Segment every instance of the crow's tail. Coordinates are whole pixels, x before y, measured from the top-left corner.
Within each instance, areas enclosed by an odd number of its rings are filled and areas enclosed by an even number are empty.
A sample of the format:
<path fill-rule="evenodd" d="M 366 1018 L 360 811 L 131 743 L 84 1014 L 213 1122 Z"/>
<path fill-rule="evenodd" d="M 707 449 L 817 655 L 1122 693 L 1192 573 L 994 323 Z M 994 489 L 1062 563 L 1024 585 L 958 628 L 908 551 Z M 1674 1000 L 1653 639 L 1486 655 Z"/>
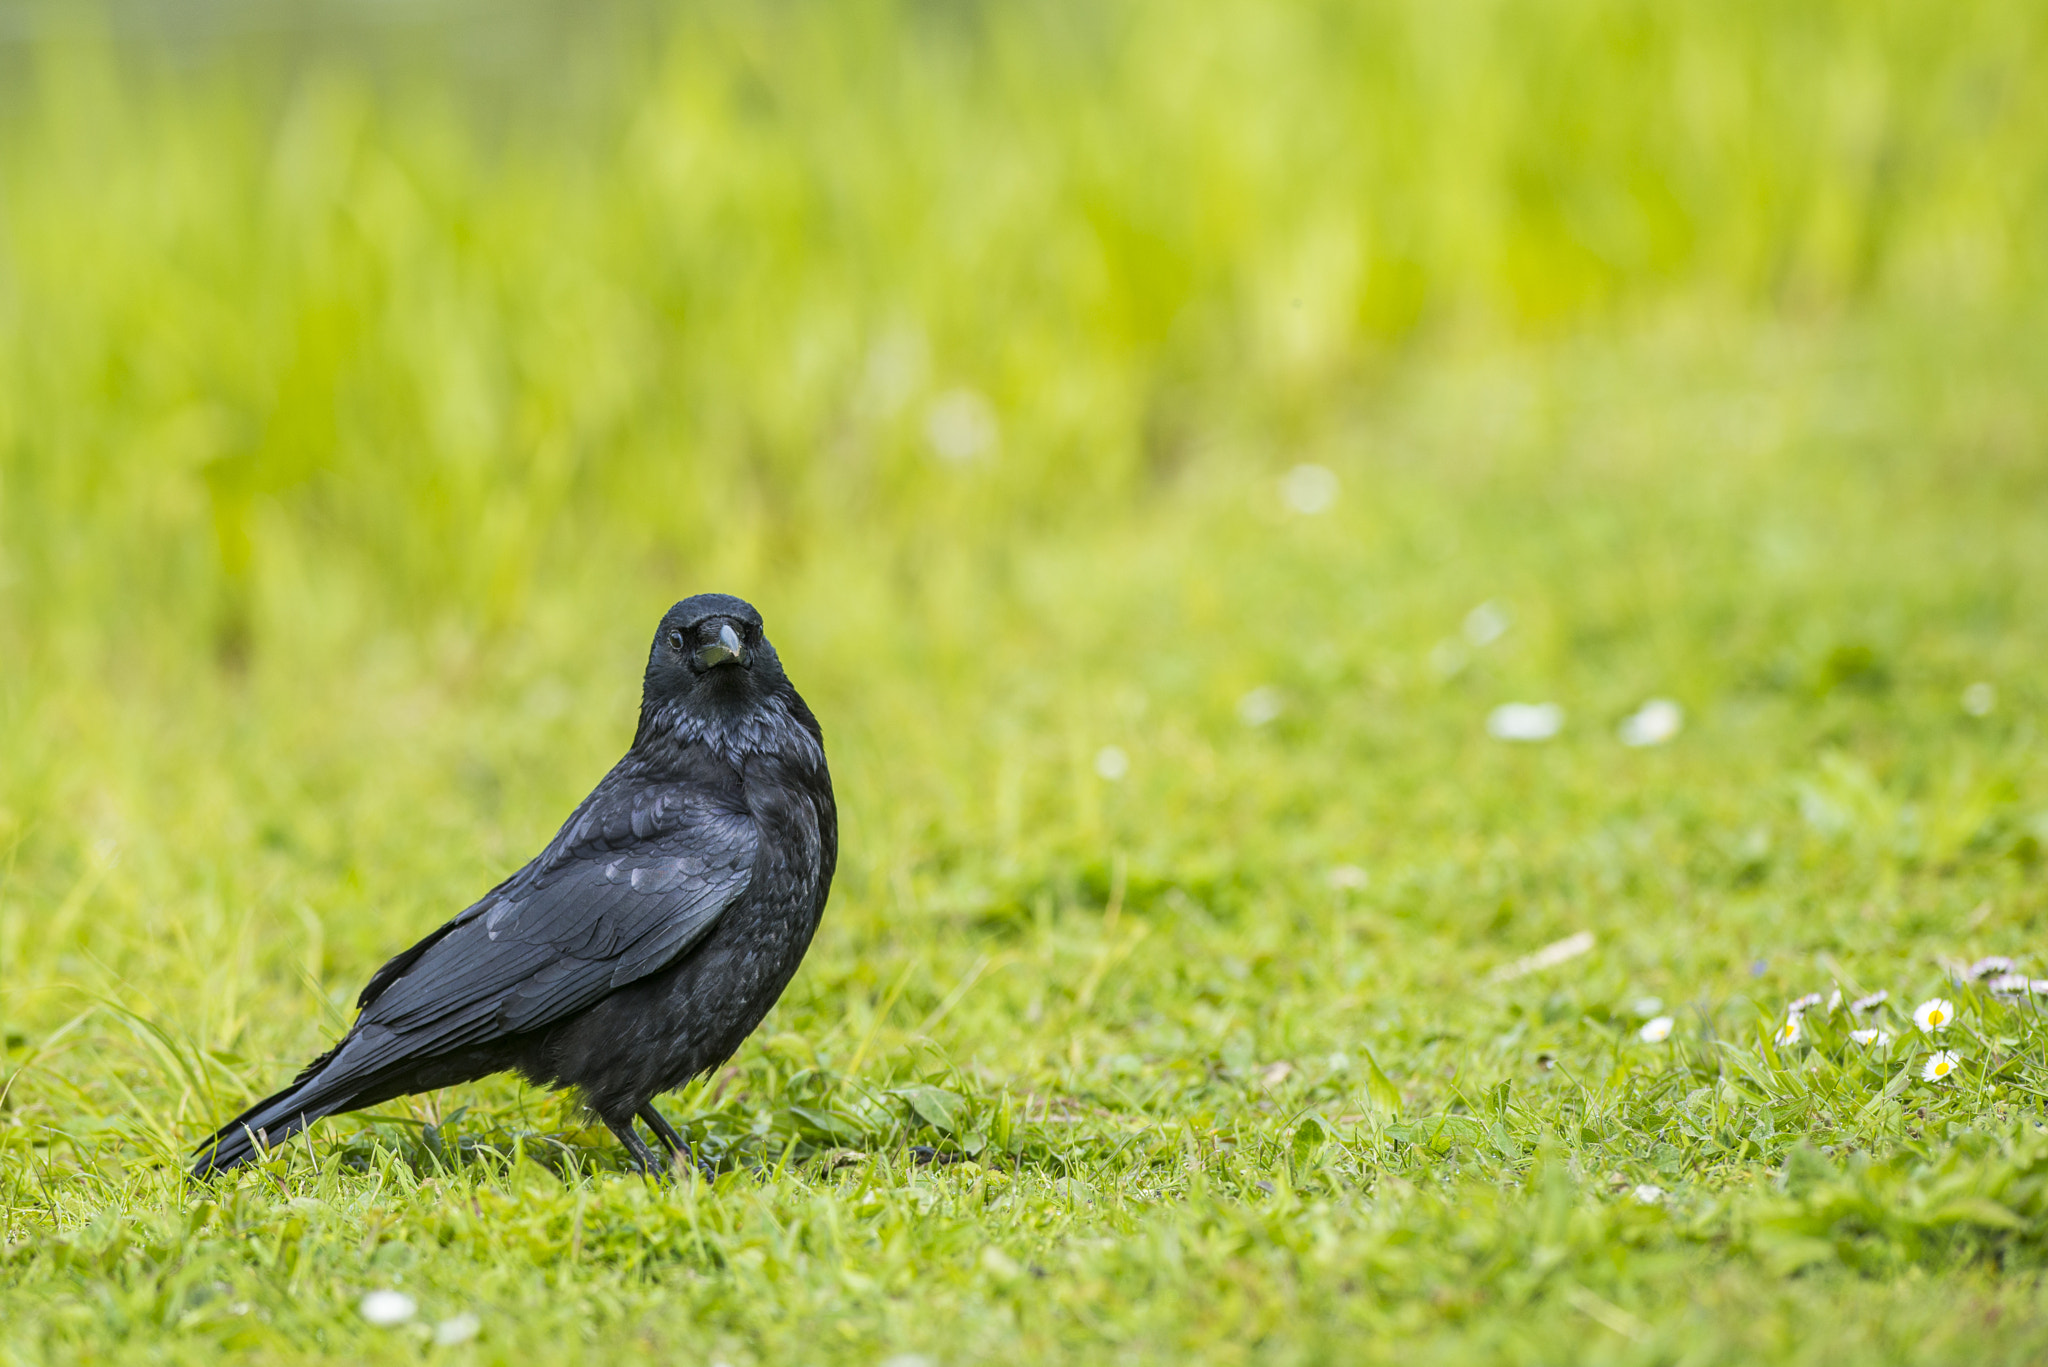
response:
<path fill-rule="evenodd" d="M 250 1107 L 219 1130 L 197 1148 L 191 1175 L 197 1179 L 205 1179 L 258 1157 L 262 1150 L 279 1145 L 297 1131 L 341 1107 L 330 1105 L 309 1107 L 298 1105 L 304 1088 L 296 1084 Z"/>
<path fill-rule="evenodd" d="M 342 1080 L 324 1076 L 342 1045 L 338 1045 L 306 1066 L 288 1087 L 256 1103 L 221 1127 L 195 1150 L 191 1177 L 205 1179 L 259 1157 L 262 1151 L 276 1147 L 320 1118 L 364 1104 L 357 1087 L 333 1084 Z"/>

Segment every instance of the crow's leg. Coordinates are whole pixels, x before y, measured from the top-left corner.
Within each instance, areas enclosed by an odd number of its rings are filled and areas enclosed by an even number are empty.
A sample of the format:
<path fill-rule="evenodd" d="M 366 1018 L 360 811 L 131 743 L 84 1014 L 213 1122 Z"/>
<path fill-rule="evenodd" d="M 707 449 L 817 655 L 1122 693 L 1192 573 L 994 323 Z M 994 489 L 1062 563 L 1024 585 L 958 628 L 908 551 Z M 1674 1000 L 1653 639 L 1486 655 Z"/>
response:
<path fill-rule="evenodd" d="M 696 1158 L 686 1140 L 671 1126 L 651 1101 L 638 1110 L 638 1117 L 646 1123 L 669 1152 L 671 1159 L 683 1164 L 693 1164 L 709 1180 L 715 1177 L 715 1172 L 709 1161 Z"/>
<path fill-rule="evenodd" d="M 605 1124 L 618 1139 L 642 1174 L 650 1179 L 659 1178 L 667 1167 L 633 1128 L 632 1118 L 628 1117 L 621 1123 L 605 1118 Z"/>

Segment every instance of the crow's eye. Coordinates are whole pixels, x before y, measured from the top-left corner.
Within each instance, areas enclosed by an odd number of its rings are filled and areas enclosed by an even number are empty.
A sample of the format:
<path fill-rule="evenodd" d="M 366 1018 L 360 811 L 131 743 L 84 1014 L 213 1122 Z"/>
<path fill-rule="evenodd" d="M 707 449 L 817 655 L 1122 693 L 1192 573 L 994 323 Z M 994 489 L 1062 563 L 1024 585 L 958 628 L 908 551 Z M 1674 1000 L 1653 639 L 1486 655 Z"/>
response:
<path fill-rule="evenodd" d="M 668 642 L 673 650 L 680 652 L 684 649 L 684 639 L 680 632 L 672 630 L 668 635 Z"/>

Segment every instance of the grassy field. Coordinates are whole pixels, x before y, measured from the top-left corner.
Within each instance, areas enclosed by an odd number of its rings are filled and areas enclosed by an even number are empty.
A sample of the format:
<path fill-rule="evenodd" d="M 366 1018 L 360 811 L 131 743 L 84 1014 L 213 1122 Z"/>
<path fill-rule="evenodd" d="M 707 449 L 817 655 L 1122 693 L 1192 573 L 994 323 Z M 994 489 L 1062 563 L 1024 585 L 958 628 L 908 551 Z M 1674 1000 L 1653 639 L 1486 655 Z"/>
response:
<path fill-rule="evenodd" d="M 2048 1357 L 2048 997 L 1964 972 L 1991 954 L 2048 969 L 2048 145 L 2048 12 L 2029 4 L 1508 3 L 944 6 L 792 3 L 608 11 L 429 9 L 408 23 L 311 6 L 282 29 L 195 4 L 189 29 L 9 23 L 0 117 L 0 1362 L 609 1361 L 946 1367 L 973 1362 L 2023 1363 Z M 711 588 L 751 597 L 825 728 L 844 818 L 841 878 L 806 968 L 731 1068 L 663 1104 L 718 1166 L 716 1181 L 649 1187 L 569 1102 L 497 1080 L 326 1123 L 261 1168 L 194 1189 L 180 1154 L 343 1029 L 366 974 L 533 853 L 629 740 L 647 636 L 671 600 Z M 1513 702 L 1562 709 L 1548 740 L 1490 735 Z M 1649 699 L 1680 705 L 1676 734 L 1640 741 Z"/>

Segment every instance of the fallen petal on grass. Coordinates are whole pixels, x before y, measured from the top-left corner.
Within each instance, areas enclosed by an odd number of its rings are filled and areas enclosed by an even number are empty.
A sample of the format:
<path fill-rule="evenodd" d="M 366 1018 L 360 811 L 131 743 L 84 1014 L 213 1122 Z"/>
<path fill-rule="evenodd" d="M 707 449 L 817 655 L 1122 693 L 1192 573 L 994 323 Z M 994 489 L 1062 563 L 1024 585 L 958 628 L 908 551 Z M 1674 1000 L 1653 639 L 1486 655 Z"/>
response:
<path fill-rule="evenodd" d="M 1595 947 L 1595 937 L 1591 931 L 1581 931 L 1545 946 L 1539 950 L 1496 969 L 1491 976 L 1494 982 L 1505 982 L 1552 967 L 1589 952 Z"/>

